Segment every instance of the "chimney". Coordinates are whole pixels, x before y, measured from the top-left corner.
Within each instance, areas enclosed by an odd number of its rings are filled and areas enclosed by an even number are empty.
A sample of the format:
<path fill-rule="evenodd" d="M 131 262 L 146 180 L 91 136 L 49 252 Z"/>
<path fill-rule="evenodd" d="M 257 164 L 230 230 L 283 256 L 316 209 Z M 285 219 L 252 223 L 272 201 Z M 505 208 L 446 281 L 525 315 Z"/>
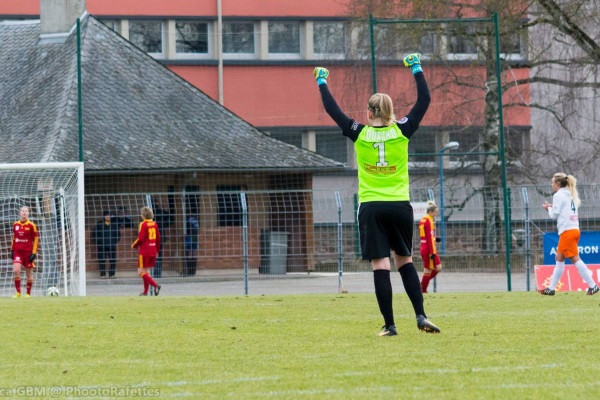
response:
<path fill-rule="evenodd" d="M 78 18 L 82 18 L 86 12 L 86 0 L 40 0 L 41 39 L 54 39 L 60 42 L 60 38 L 66 38 L 74 27 Z"/>

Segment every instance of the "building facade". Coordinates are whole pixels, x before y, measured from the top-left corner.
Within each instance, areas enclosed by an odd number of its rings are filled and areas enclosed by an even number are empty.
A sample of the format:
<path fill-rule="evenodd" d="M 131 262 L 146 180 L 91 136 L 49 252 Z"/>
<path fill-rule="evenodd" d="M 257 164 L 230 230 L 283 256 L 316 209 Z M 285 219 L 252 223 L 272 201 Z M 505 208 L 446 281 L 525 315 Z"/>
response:
<path fill-rule="evenodd" d="M 265 0 L 163 1 L 86 0 L 88 11 L 122 36 L 252 125 L 276 138 L 347 164 L 351 169 L 336 176 L 315 177 L 314 188 L 331 188 L 332 184 L 350 192 L 356 192 L 353 147 L 323 110 L 312 73 L 316 65 L 331 69 L 330 86 L 345 113 L 360 121 L 365 119 L 366 101 L 372 92 L 368 16 L 349 16 L 351 0 L 328 2 L 309 0 L 300 2 Z M 433 100 L 416 139 L 411 142 L 411 153 L 430 154 L 412 158 L 413 185 L 432 187 L 437 179 L 438 159 L 434 154 L 450 141 L 461 142 L 461 153 L 482 151 L 484 116 L 483 93 L 462 87 L 455 91 L 465 98 L 453 98 L 447 93 L 433 91 Z M 439 54 L 456 69 L 469 60 L 476 61 L 480 50 L 448 27 L 446 32 L 402 43 L 393 55 L 381 57 L 387 61 L 378 68 L 378 90 L 390 94 L 395 102 L 398 119 L 407 113 L 415 99 L 414 86 L 410 72 L 401 66 L 401 59 L 409 50 L 424 53 L 424 67 L 431 87 L 443 87 L 447 65 L 429 61 L 428 55 Z M 508 152 L 516 159 L 529 147 L 531 124 L 528 108 L 505 109 L 504 119 Z M 39 12 L 39 0 L 25 0 L 16 4 L 0 5 L 0 16 L 7 18 L 35 18 Z M 502 58 L 519 61 L 525 57 L 524 39 L 516 37 L 507 45 L 510 50 Z M 450 169 L 479 161 L 479 156 L 443 157 L 443 167 Z M 528 90 L 505 93 L 505 102 L 529 100 Z M 516 68 L 502 79 L 518 79 L 527 76 L 528 70 Z M 382 30 L 378 37 L 387 47 L 398 40 Z M 483 67 L 465 67 L 465 74 L 483 74 Z M 481 182 L 480 175 L 475 171 L 472 179 Z M 466 103 L 456 106 L 458 100 Z"/>

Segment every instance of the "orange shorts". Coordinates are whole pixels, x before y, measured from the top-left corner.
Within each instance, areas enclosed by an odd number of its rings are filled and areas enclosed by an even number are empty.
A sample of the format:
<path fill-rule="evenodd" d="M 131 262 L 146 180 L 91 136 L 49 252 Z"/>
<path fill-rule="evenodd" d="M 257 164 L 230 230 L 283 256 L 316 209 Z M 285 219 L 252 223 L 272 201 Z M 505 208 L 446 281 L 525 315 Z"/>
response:
<path fill-rule="evenodd" d="M 146 256 L 138 255 L 138 268 L 151 268 L 155 267 L 156 260 L 156 256 Z"/>
<path fill-rule="evenodd" d="M 578 255 L 578 242 L 580 238 L 580 230 L 576 229 L 572 229 L 563 232 L 559 237 L 559 240 L 557 249 L 557 253 L 562 253 L 566 258 L 570 258 Z"/>

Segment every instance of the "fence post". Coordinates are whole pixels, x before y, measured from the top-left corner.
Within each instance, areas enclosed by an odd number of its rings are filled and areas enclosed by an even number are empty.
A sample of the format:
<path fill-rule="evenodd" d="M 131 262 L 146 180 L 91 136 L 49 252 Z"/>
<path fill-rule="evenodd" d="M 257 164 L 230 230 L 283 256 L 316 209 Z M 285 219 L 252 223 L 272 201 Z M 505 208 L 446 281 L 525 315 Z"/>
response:
<path fill-rule="evenodd" d="M 335 197 L 337 205 L 338 213 L 337 236 L 338 258 L 338 289 L 340 293 L 346 292 L 343 283 L 343 262 L 344 258 L 343 253 L 343 241 L 342 228 L 343 230 L 342 221 L 342 204 L 339 192 L 335 192 Z"/>
<path fill-rule="evenodd" d="M 242 211 L 242 222 L 243 226 L 242 230 L 243 236 L 243 247 L 244 281 L 244 291 L 245 295 L 248 295 L 248 273 L 249 268 L 248 253 L 248 212 L 246 198 L 246 194 L 241 191 L 240 196 Z"/>
<path fill-rule="evenodd" d="M 530 291 L 530 275 L 531 265 L 530 242 L 530 228 L 529 205 L 529 200 L 527 188 L 523 186 L 522 192 L 525 208 L 524 212 L 525 214 L 525 222 L 524 226 L 525 230 L 525 245 L 526 267 L 526 281 L 527 291 Z"/>
<path fill-rule="evenodd" d="M 353 219 L 354 223 L 353 224 L 355 244 L 355 257 L 361 257 L 360 238 L 360 234 L 358 224 L 358 211 L 359 205 L 358 196 L 356 192 L 353 197 L 353 213 L 354 217 Z"/>

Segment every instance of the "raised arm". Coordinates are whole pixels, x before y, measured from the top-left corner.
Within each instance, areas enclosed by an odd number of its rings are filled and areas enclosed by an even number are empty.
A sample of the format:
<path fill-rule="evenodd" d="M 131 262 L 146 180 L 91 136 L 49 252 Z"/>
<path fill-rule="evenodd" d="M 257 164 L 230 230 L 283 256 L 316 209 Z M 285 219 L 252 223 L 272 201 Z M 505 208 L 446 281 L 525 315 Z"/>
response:
<path fill-rule="evenodd" d="M 326 111 L 333 120 L 344 132 L 350 129 L 354 121 L 347 116 L 345 114 L 340 108 L 328 88 L 327 79 L 329 75 L 329 71 L 325 68 L 321 67 L 316 67 L 313 72 L 317 82 L 320 91 L 323 104 Z"/>
<path fill-rule="evenodd" d="M 428 109 L 431 99 L 429 90 L 422 68 L 419 55 L 417 54 L 412 54 L 404 57 L 404 65 L 410 68 L 415 80 L 417 88 L 417 98 L 416 102 L 405 118 L 402 119 L 399 124 L 404 135 L 410 138 L 412 135 L 418 128 Z"/>

